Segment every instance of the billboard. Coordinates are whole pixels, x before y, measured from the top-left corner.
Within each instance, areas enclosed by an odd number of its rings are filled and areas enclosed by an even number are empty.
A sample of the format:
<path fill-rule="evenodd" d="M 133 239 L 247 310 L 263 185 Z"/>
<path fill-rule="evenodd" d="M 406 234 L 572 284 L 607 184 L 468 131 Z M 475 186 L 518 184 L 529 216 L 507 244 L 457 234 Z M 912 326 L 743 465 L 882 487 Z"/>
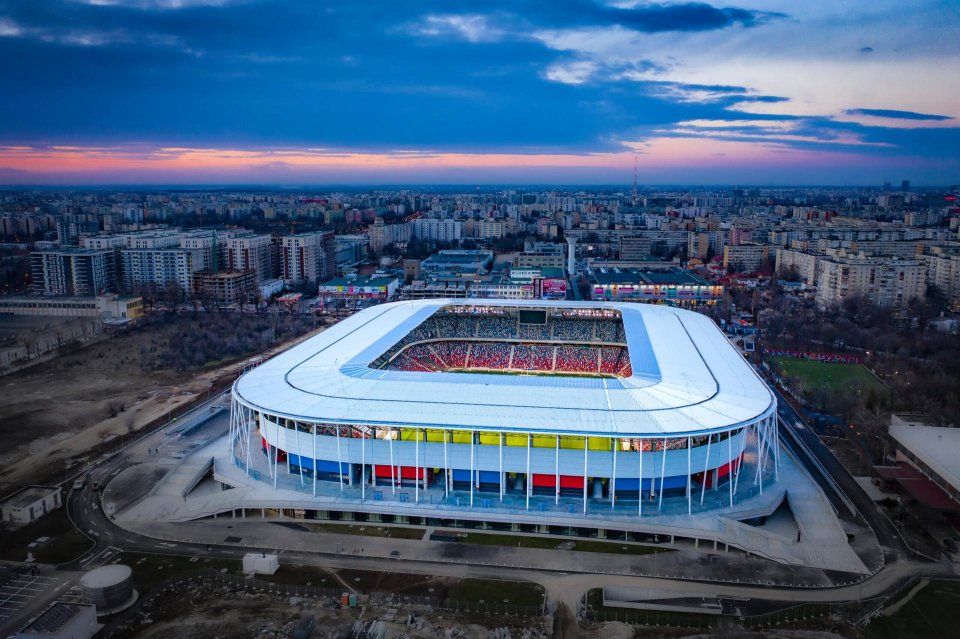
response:
<path fill-rule="evenodd" d="M 565 279 L 543 279 L 543 296 L 566 296 L 567 284 Z"/>

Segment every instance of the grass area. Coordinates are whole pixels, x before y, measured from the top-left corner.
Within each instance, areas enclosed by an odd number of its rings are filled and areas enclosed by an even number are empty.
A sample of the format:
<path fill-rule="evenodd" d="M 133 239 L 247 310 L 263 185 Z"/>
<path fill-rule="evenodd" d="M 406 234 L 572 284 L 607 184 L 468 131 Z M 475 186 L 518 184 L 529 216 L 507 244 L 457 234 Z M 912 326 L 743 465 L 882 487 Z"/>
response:
<path fill-rule="evenodd" d="M 818 386 L 833 390 L 853 389 L 859 387 L 865 390 L 873 389 L 878 392 L 886 392 L 885 388 L 866 368 L 858 364 L 832 363 L 781 357 L 776 358 L 786 378 L 799 377 L 807 388 Z"/>
<path fill-rule="evenodd" d="M 871 639 L 949 638 L 957 636 L 957 629 L 960 625 L 960 581 L 939 581 L 933 580 L 922 588 L 892 615 L 882 615 L 870 622 L 866 629 L 866 638 Z M 912 587 L 899 596 L 898 602 L 909 596 Z"/>
<path fill-rule="evenodd" d="M 148 592 L 152 587 L 167 580 L 175 578 L 184 573 L 200 569 L 226 570 L 238 574 L 242 573 L 242 563 L 236 560 L 196 557 L 134 553 L 122 553 L 115 558 L 114 563 L 119 563 L 130 566 L 133 571 L 135 587 L 142 593 Z"/>
<path fill-rule="evenodd" d="M 588 590 L 587 601 L 596 620 L 619 621 L 628 623 L 652 626 L 664 626 L 709 629 L 720 621 L 719 616 L 715 615 L 679 612 L 648 610 L 630 608 L 608 607 L 603 605 L 602 588 Z"/>
<path fill-rule="evenodd" d="M 372 524 L 335 524 L 303 522 L 303 525 L 316 532 L 325 533 L 353 535 L 388 538 L 409 539 L 420 540 L 424 534 L 424 529 L 394 526 L 376 526 Z"/>
<path fill-rule="evenodd" d="M 42 537 L 49 537 L 50 541 L 45 544 L 29 550 L 33 552 L 36 559 L 43 563 L 59 564 L 68 562 L 90 549 L 94 544 L 72 525 L 64 508 L 60 508 L 32 523 L 21 528 L 0 530 L 0 559 L 22 561 L 26 559 L 29 544 Z"/>
<path fill-rule="evenodd" d="M 506 603 L 519 606 L 538 606 L 543 604 L 544 588 L 538 584 L 527 582 L 475 579 L 463 579 L 450 587 L 447 592 L 447 598 L 465 602 Z"/>
<path fill-rule="evenodd" d="M 647 546 L 629 543 L 622 543 L 593 540 L 577 540 L 531 536 L 493 534 L 479 533 L 467 533 L 459 537 L 460 543 L 512 547 L 571 550 L 575 551 L 617 554 L 640 555 L 669 551 L 670 549 Z"/>

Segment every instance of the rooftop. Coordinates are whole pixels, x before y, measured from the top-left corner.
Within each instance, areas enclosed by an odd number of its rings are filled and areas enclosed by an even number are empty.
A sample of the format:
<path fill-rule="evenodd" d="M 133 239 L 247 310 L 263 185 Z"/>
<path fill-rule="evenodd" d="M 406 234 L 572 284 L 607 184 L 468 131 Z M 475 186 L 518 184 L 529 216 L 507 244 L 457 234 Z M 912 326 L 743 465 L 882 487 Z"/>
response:
<path fill-rule="evenodd" d="M 94 604 L 78 603 L 68 603 L 61 601 L 57 601 L 52 604 L 38 617 L 22 628 L 20 632 L 31 633 L 35 635 L 57 635 L 62 628 L 85 609 L 94 607 Z"/>
<path fill-rule="evenodd" d="M 327 287 L 336 286 L 385 286 L 397 280 L 397 277 L 379 275 L 377 276 L 338 277 L 328 281 L 321 285 Z"/>
<path fill-rule="evenodd" d="M 905 421 L 898 417 L 892 421 L 889 431 L 891 436 L 911 452 L 943 479 L 956 489 L 960 490 L 960 428 L 930 426 L 922 423 Z"/>
<path fill-rule="evenodd" d="M 693 272 L 676 268 L 665 270 L 645 270 L 629 268 L 602 268 L 593 270 L 594 280 L 599 284 L 633 284 L 676 285 L 708 285 L 707 281 Z"/>
<path fill-rule="evenodd" d="M 52 494 L 60 491 L 60 488 L 47 486 L 28 486 L 13 494 L 2 501 L 7 505 L 22 508 L 30 505 Z"/>
<path fill-rule="evenodd" d="M 588 302 L 430 299 L 381 305 L 361 311 L 243 375 L 234 385 L 234 394 L 241 402 L 279 416 L 323 422 L 442 427 L 597 434 L 655 434 L 698 433 L 744 425 L 768 413 L 775 405 L 770 391 L 709 318 L 695 313 L 657 305 Z M 478 308 L 608 309 L 621 314 L 633 375 L 621 378 L 603 378 L 394 371 L 370 368 L 372 362 L 437 311 L 461 308 L 463 313 Z"/>

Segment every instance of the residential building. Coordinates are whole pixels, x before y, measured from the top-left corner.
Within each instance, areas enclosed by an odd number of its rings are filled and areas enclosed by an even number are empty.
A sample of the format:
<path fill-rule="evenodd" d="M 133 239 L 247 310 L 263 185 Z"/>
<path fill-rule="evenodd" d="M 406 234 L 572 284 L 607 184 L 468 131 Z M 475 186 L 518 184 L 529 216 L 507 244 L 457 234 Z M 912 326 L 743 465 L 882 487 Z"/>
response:
<path fill-rule="evenodd" d="M 952 307 L 960 307 L 960 252 L 950 253 L 943 250 L 934 249 L 931 253 L 921 258 L 926 262 L 927 284 L 935 286 L 939 293 L 943 295 Z"/>
<path fill-rule="evenodd" d="M 116 258 L 113 250 L 101 250 L 77 248 L 70 248 L 31 252 L 32 289 L 34 293 L 46 295 L 90 296 L 117 291 Z"/>
<path fill-rule="evenodd" d="M 123 287 L 127 291 L 134 291 L 143 286 L 154 286 L 161 289 L 174 283 L 185 294 L 193 291 L 193 274 L 209 267 L 204 261 L 203 250 L 198 248 L 190 249 L 169 247 L 154 249 L 125 249 L 121 251 Z"/>
<path fill-rule="evenodd" d="M 851 297 L 864 296 L 879 305 L 902 309 L 912 298 L 923 298 L 926 290 L 926 270 L 924 262 L 917 260 L 906 260 L 895 258 L 872 257 L 861 254 L 850 254 L 843 251 L 836 251 L 818 261 L 818 270 L 816 300 L 821 308 L 830 308 L 839 305 Z"/>
<path fill-rule="evenodd" d="M 299 234 L 282 237 L 281 258 L 281 278 L 288 282 L 305 281 L 318 282 L 332 278 L 336 273 L 336 245 L 334 233 L 330 231 L 318 231 L 318 232 Z"/>
<path fill-rule="evenodd" d="M 798 250 L 780 248 L 776 252 L 776 261 L 775 272 L 778 276 L 782 277 L 791 270 L 795 269 L 797 273 L 804 283 L 812 286 L 816 284 L 818 274 L 817 267 L 819 259 L 817 255 Z"/>
<path fill-rule="evenodd" d="M 269 234 L 262 235 L 251 235 L 231 237 L 225 240 L 227 248 L 227 259 L 226 268 L 233 271 L 252 271 L 257 283 L 273 278 L 275 274 L 272 268 L 272 239 Z"/>
<path fill-rule="evenodd" d="M 194 273 L 192 288 L 195 295 L 211 299 L 223 304 L 230 304 L 249 303 L 254 301 L 259 290 L 257 285 L 258 283 L 253 270 L 221 272 L 199 271 Z"/>
<path fill-rule="evenodd" d="M 386 245 L 403 242 L 408 242 L 412 236 L 412 228 L 408 223 L 393 224 L 387 225 L 382 218 L 377 217 L 374 222 L 368 229 L 369 242 L 374 251 L 379 253 Z"/>
<path fill-rule="evenodd" d="M 448 219 L 426 218 L 415 219 L 412 223 L 412 236 L 420 240 L 435 242 L 449 242 L 451 243 L 460 242 L 462 238 L 462 224 L 459 220 Z"/>
<path fill-rule="evenodd" d="M 763 270 L 768 260 L 768 246 L 754 243 L 742 243 L 737 245 L 726 245 L 723 250 L 723 267 L 728 271 L 751 273 Z"/>

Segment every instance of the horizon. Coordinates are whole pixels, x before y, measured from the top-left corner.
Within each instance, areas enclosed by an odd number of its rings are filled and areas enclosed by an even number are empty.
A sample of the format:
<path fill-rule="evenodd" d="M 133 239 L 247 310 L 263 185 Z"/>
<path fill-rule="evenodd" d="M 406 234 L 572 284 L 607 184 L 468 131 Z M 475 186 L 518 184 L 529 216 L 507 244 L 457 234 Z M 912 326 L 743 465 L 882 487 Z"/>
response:
<path fill-rule="evenodd" d="M 633 188 L 631 183 L 495 183 L 380 183 L 374 182 L 301 184 L 269 183 L 199 183 L 100 183 L 78 184 L 0 184 L 0 191 L 114 190 L 175 191 L 208 191 L 229 189 L 290 191 L 303 190 L 326 191 L 363 189 L 368 190 L 444 190 L 463 189 L 468 190 L 553 189 L 567 191 L 578 189 L 597 189 L 607 191 L 628 191 Z M 638 193 L 671 189 L 713 189 L 726 190 L 749 189 L 783 189 L 790 190 L 809 189 L 898 191 L 901 187 L 899 183 L 890 182 L 886 187 L 882 184 L 804 184 L 690 183 L 637 184 Z M 910 192 L 948 190 L 957 184 L 915 184 L 910 181 Z"/>

